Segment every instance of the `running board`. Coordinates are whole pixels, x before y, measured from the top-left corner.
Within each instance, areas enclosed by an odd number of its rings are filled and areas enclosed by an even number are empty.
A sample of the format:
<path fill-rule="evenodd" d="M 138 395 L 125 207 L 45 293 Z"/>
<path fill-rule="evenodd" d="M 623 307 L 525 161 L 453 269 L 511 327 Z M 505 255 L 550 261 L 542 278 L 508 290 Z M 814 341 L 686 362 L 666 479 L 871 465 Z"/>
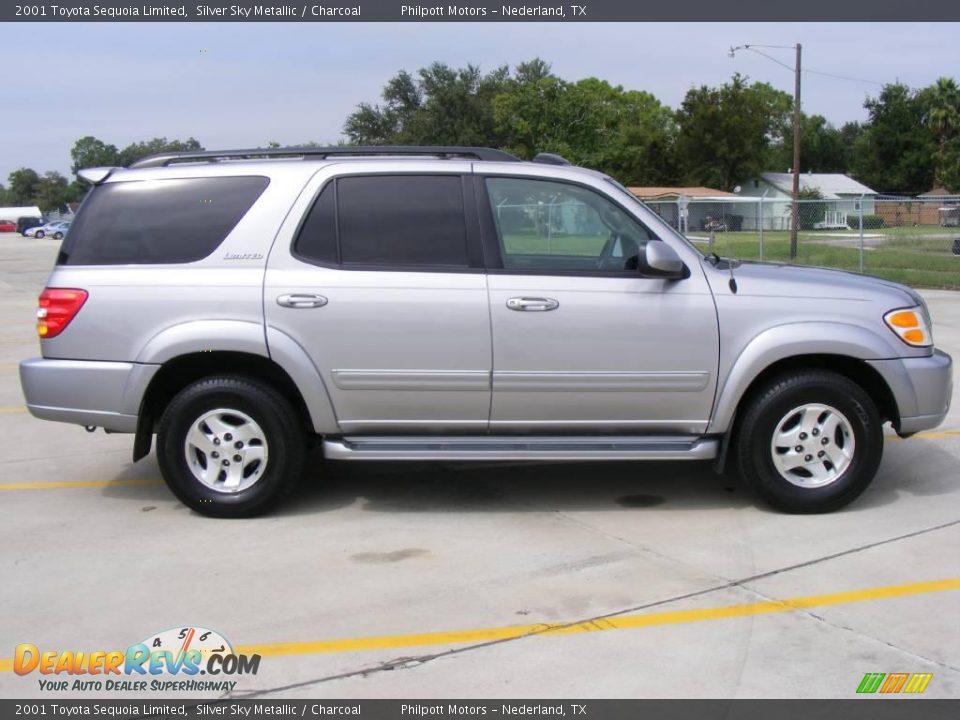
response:
<path fill-rule="evenodd" d="M 581 461 L 622 460 L 711 460 L 719 453 L 719 439 L 676 436 L 537 437 L 533 436 L 517 437 L 432 437 L 414 436 L 371 437 L 349 436 L 323 440 L 324 457 L 334 460 L 383 460 L 396 461 L 411 460 L 486 461 L 509 460 L 577 460 Z"/>

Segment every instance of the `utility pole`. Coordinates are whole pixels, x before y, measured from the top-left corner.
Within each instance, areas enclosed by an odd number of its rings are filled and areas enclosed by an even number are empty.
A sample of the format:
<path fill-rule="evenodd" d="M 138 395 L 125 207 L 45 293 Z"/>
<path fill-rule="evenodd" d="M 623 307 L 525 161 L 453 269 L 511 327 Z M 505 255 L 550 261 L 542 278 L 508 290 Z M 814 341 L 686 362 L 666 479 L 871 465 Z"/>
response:
<path fill-rule="evenodd" d="M 796 47 L 794 108 L 793 109 L 793 173 L 792 196 L 792 217 L 790 237 L 790 246 L 789 255 L 791 260 L 796 259 L 798 253 L 799 199 L 800 151 L 801 117 L 800 99 L 801 95 L 801 44 L 797 42 Z"/>
<path fill-rule="evenodd" d="M 796 259 L 798 252 L 799 205 L 799 192 L 801 124 L 801 44 L 797 42 L 796 46 L 770 45 L 757 45 L 747 44 L 729 48 L 728 56 L 733 58 L 738 50 L 749 50 L 762 56 L 795 73 L 795 87 L 793 109 L 793 142 L 792 195 L 790 232 L 789 255 L 791 260 Z M 756 48 L 774 48 L 783 50 L 794 49 L 796 54 L 794 68 Z"/>

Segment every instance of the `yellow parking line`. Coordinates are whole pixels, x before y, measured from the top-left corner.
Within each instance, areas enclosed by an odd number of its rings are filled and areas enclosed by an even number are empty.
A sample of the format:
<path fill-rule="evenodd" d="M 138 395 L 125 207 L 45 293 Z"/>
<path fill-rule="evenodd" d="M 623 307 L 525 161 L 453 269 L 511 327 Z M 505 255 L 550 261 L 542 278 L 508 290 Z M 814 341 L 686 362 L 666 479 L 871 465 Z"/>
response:
<path fill-rule="evenodd" d="M 936 439 L 950 437 L 960 436 L 960 430 L 955 430 L 951 431 L 937 431 L 921 432 L 911 437 L 922 439 Z M 886 438 L 888 439 L 899 440 L 903 439 L 898 436 L 893 435 Z"/>
<path fill-rule="evenodd" d="M 780 601 L 769 601 L 716 607 L 607 617 L 578 623 L 521 625 L 464 630 L 298 642 L 289 642 L 240 646 L 235 649 L 238 653 L 266 656 L 303 655 L 439 645 L 450 645 L 504 640 L 533 634 L 552 635 L 563 635 L 679 624 L 757 615 L 790 612 L 801 609 L 900 597 L 960 589 L 960 577 L 939 580 L 878 587 L 821 595 L 797 597 Z"/>
<path fill-rule="evenodd" d="M 0 414 L 27 413 L 27 408 L 22 406 L 15 406 L 11 407 L 0 407 Z"/>
<path fill-rule="evenodd" d="M 375 636 L 298 642 L 289 642 L 236 646 L 234 651 L 248 655 L 257 654 L 268 657 L 306 655 L 487 642 L 517 638 L 529 635 L 565 635 L 681 624 L 768 614 L 784 613 L 803 609 L 919 595 L 960 589 L 960 577 L 885 586 L 843 592 L 742 604 L 683 610 L 613 616 L 566 624 L 534 624 L 398 635 Z M 11 658 L 1 658 L 0 672 L 10 672 L 14 666 Z"/>
<path fill-rule="evenodd" d="M 33 490 L 88 488 L 133 486 L 156 485 L 162 484 L 162 480 L 150 479 L 117 479 L 115 480 L 92 480 L 70 481 L 48 481 L 0 483 L 0 491 Z"/>

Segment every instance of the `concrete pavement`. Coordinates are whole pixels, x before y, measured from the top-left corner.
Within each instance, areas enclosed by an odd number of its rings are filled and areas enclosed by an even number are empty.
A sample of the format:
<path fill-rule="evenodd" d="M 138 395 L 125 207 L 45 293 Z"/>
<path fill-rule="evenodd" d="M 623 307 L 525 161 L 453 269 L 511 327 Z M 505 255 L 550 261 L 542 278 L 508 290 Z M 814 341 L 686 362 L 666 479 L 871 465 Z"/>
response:
<path fill-rule="evenodd" d="M 786 516 L 756 505 L 732 477 L 716 477 L 707 464 L 370 465 L 317 463 L 295 498 L 268 518 L 219 522 L 190 513 L 163 487 L 154 455 L 132 465 L 130 436 L 87 434 L 82 428 L 37 421 L 24 412 L 15 363 L 38 352 L 33 326 L 34 304 L 54 259 L 57 242 L 0 235 L 0 639 L 0 696 L 84 698 L 84 693 L 44 693 L 35 673 L 22 678 L 9 669 L 15 645 L 30 642 L 43 649 L 94 650 L 124 648 L 165 629 L 192 626 L 215 629 L 236 646 L 263 655 L 258 674 L 236 678 L 235 695 L 257 697 L 834 697 L 851 698 L 865 672 L 932 672 L 925 697 L 960 697 L 960 403 L 958 382 L 950 415 L 941 429 L 907 440 L 889 439 L 878 478 L 859 501 L 843 511 L 823 516 Z M 960 295 L 927 291 L 938 346 L 960 357 Z M 544 632 L 558 624 L 574 624 L 568 632 Z"/>

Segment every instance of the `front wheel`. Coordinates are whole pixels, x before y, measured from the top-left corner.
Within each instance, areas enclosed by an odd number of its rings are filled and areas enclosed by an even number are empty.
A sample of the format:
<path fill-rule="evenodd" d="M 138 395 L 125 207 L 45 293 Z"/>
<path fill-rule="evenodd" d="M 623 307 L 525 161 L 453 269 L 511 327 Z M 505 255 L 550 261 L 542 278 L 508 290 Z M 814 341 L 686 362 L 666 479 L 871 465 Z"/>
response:
<path fill-rule="evenodd" d="M 38 239 L 42 239 L 45 235 L 44 231 L 37 231 L 34 236 L 34 237 Z"/>
<path fill-rule="evenodd" d="M 224 376 L 201 379 L 182 390 L 170 403 L 163 414 L 158 430 L 157 453 L 162 474 L 170 489 L 185 505 L 202 514 L 219 517 L 247 517 L 262 514 L 293 489 L 302 472 L 306 444 L 303 430 L 290 403 L 271 387 L 243 377 Z"/>
<path fill-rule="evenodd" d="M 812 513 L 832 511 L 850 503 L 864 491 L 876 474 L 883 451 L 882 421 L 875 404 L 862 388 L 845 377 L 828 371 L 810 370 L 792 372 L 779 376 L 761 388 L 748 404 L 738 431 L 737 454 L 742 475 L 754 492 L 775 509 L 792 513 Z"/>

